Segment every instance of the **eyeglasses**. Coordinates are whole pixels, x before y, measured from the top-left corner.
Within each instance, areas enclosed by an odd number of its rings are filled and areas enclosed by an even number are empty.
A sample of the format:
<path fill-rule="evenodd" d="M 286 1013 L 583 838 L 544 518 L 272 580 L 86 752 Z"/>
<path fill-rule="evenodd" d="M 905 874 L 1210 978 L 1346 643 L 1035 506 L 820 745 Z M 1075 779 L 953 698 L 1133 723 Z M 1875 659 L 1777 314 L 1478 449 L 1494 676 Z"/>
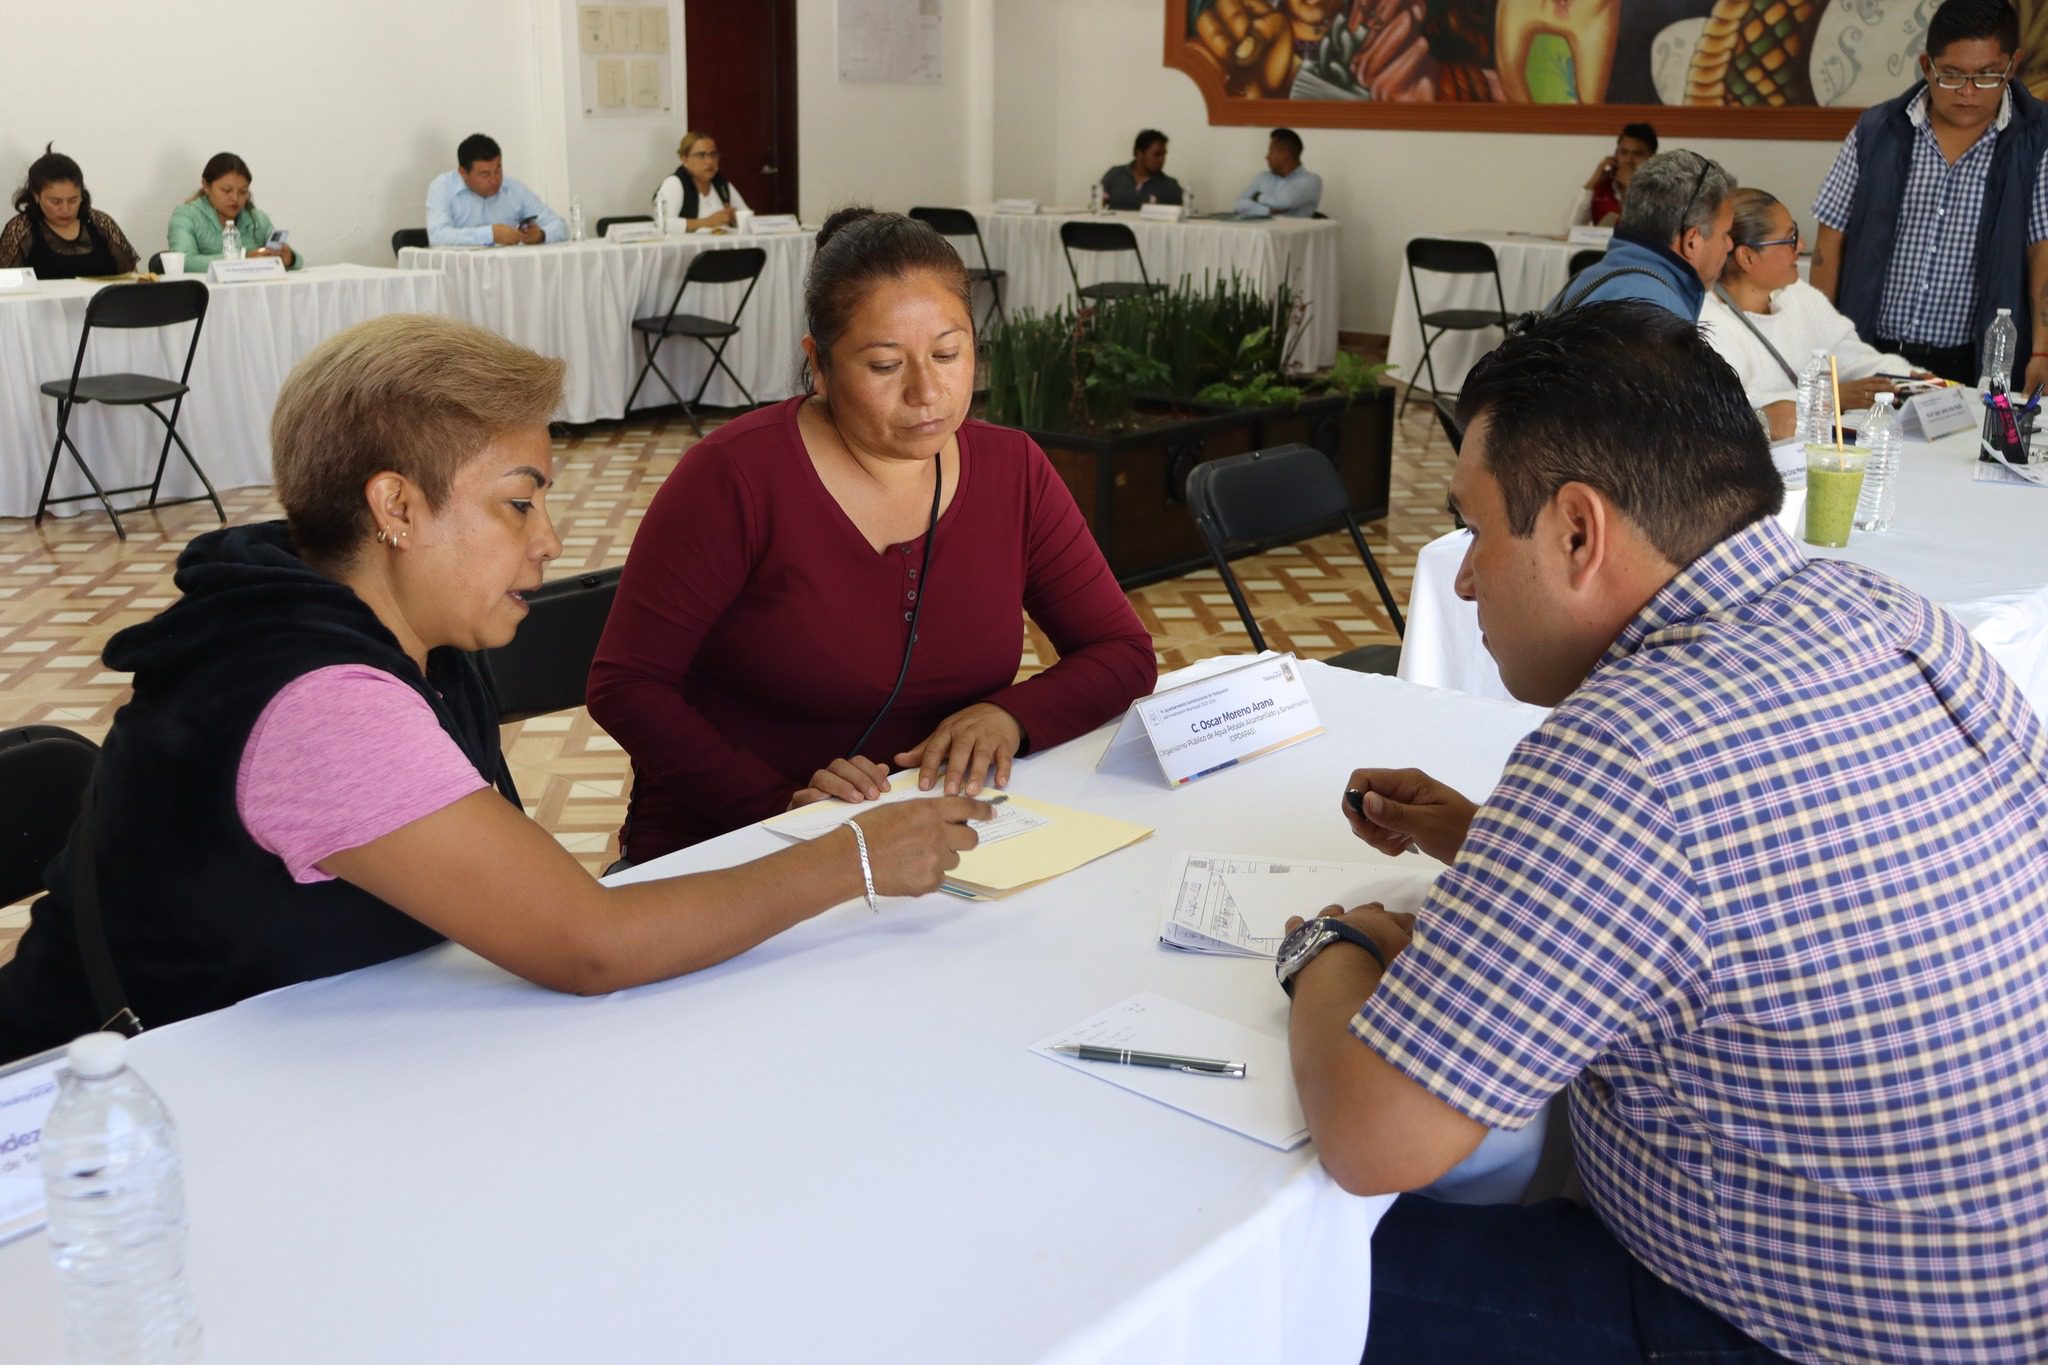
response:
<path fill-rule="evenodd" d="M 2013 61 L 2009 59 L 2004 68 L 1995 73 L 1956 73 L 1933 68 L 1929 78 L 1931 83 L 1945 90 L 1956 91 L 1972 85 L 1981 90 L 1990 90 L 1999 88 L 2007 83 L 2013 66 Z"/>
<path fill-rule="evenodd" d="M 1759 250 L 1782 245 L 1788 245 L 1796 247 L 1802 243 L 1802 234 L 1796 230 L 1792 236 L 1784 238 L 1745 243 L 1741 244 L 1753 250 Z"/>
<path fill-rule="evenodd" d="M 686 159 L 700 158 L 707 159 L 719 159 L 721 154 L 717 149 L 711 150 L 699 150 L 688 153 Z"/>
<path fill-rule="evenodd" d="M 1680 233 L 1683 233 L 1708 176 L 1714 167 L 1714 163 L 1703 155 L 1695 152 L 1701 164 L 1697 178 L 1683 210 L 1678 220 Z"/>

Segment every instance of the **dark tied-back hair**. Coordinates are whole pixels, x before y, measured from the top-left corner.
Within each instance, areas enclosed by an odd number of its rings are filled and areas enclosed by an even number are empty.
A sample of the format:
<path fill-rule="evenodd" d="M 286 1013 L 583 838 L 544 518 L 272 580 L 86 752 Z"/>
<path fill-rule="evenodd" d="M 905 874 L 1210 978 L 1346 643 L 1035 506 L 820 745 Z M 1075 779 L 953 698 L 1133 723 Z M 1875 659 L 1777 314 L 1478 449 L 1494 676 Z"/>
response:
<path fill-rule="evenodd" d="M 1624 125 L 1618 136 L 1635 140 L 1644 144 L 1653 156 L 1659 149 L 1659 138 L 1654 128 L 1649 122 L 1632 122 Z"/>
<path fill-rule="evenodd" d="M 498 143 L 488 135 L 474 132 L 459 143 L 457 154 L 459 167 L 466 172 L 478 161 L 490 161 L 499 160 L 502 154 Z"/>
<path fill-rule="evenodd" d="M 81 221 L 91 214 L 91 198 L 78 163 L 67 155 L 54 153 L 53 143 L 48 143 L 44 154 L 30 164 L 24 184 L 16 192 L 12 202 L 16 212 L 26 215 L 32 221 L 40 221 L 42 216 L 35 198 L 52 183 L 74 183 L 79 187 L 81 200 L 79 214 Z"/>
<path fill-rule="evenodd" d="M 1276 141 L 1289 148 L 1292 155 L 1298 160 L 1302 157 L 1304 146 L 1302 139 L 1296 132 L 1289 128 L 1274 128 L 1269 135 L 1271 141 Z"/>
<path fill-rule="evenodd" d="M 1137 133 L 1133 146 L 1134 155 L 1142 155 L 1154 145 L 1168 141 L 1167 136 L 1160 130 L 1148 128 Z"/>
<path fill-rule="evenodd" d="M 2006 0 L 1947 0 L 1933 14 L 1928 27 L 1925 50 L 1931 61 L 1937 61 L 1949 46 L 1957 42 L 1990 38 L 1998 42 L 2003 52 L 2009 55 L 2019 50 L 2020 28 L 2017 13 Z"/>
<path fill-rule="evenodd" d="M 969 307 L 970 287 L 964 264 L 953 245 L 926 223 L 898 214 L 855 205 L 831 213 L 816 237 L 816 253 L 805 280 L 806 328 L 815 344 L 820 369 L 830 371 L 831 353 L 866 294 L 878 284 L 923 272 L 931 273 L 960 298 L 964 310 Z"/>
<path fill-rule="evenodd" d="M 1784 492 L 1765 435 L 1736 375 L 1692 322 L 1644 300 L 1594 303 L 1537 319 L 1478 363 L 1466 380 L 1457 408 L 1464 427 L 1485 418 L 1483 462 L 1503 491 L 1509 528 L 1516 537 L 1531 534 L 1541 510 L 1565 483 L 1579 482 L 1599 491 L 1633 521 L 1665 558 L 1682 568 L 1715 544 L 1781 507 Z"/>
<path fill-rule="evenodd" d="M 201 173 L 202 189 L 187 198 L 196 200 L 205 192 L 204 188 L 230 173 L 238 174 L 253 184 L 253 174 L 244 160 L 238 155 L 231 152 L 219 152 L 205 163 Z M 247 202 L 253 206 L 253 194 Z"/>

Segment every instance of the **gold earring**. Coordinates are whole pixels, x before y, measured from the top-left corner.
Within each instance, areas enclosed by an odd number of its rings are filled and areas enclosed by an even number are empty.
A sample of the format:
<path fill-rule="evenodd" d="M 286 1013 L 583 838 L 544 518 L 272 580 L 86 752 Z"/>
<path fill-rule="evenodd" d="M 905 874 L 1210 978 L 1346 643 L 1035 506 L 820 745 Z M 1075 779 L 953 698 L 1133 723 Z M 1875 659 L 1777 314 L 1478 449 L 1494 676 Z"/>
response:
<path fill-rule="evenodd" d="M 387 530 L 380 528 L 376 530 L 374 538 L 376 543 L 381 545 L 387 543 L 388 537 Z"/>

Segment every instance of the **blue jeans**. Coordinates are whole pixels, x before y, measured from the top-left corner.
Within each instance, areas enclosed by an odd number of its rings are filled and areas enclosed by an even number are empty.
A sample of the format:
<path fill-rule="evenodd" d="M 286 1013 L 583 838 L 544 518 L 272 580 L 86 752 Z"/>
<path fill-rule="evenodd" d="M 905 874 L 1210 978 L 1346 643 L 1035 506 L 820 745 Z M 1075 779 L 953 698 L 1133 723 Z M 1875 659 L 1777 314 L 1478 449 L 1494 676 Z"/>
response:
<path fill-rule="evenodd" d="M 1363 1365 L 1403 1365 L 1407 1362 L 1488 1362 L 1497 1365 L 1637 1365 L 1648 1361 L 1752 1365 L 1783 1360 L 1705 1306 L 1663 1282 L 1616 1240 L 1592 1210 L 1559 1198 L 1531 1206 L 1451 1204 L 1407 1194 L 1396 1201 L 1379 1225 L 1373 1241 L 1371 1320 Z"/>

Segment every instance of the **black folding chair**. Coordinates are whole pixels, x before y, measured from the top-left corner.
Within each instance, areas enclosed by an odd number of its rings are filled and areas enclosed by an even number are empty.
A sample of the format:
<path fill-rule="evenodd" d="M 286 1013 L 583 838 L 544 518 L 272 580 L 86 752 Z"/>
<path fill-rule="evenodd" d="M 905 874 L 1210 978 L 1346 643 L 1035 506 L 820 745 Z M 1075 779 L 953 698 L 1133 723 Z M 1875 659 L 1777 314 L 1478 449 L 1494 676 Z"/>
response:
<path fill-rule="evenodd" d="M 1289 444 L 1196 464 L 1186 483 L 1188 506 L 1256 651 L 1266 648 L 1262 633 L 1228 559 L 1227 548 L 1236 544 L 1243 552 L 1314 533 L 1341 523 L 1349 532 L 1399 636 L 1405 633 L 1405 620 L 1353 513 L 1342 481 L 1328 457 L 1307 445 Z M 1324 660 L 1329 664 L 1362 672 L 1393 673 L 1399 657 L 1398 646 L 1365 646 Z"/>
<path fill-rule="evenodd" d="M 1568 279 L 1576 278 L 1579 273 L 1603 259 L 1606 253 L 1604 248 L 1593 248 L 1578 251 L 1572 254 L 1568 263 Z"/>
<path fill-rule="evenodd" d="M 1429 374 L 1431 392 L 1440 391 L 1430 352 L 1435 342 L 1449 331 L 1475 331 L 1498 327 L 1504 334 L 1509 321 L 1495 253 L 1487 243 L 1455 239 L 1417 238 L 1406 243 L 1407 271 L 1418 318 L 1418 328 L 1424 347 L 1422 361 Z M 1497 309 L 1457 309 L 1424 310 L 1416 272 L 1453 275 L 1490 275 L 1496 291 Z M 1408 385 L 1396 417 L 1405 412 L 1406 403 L 1415 385 Z"/>
<path fill-rule="evenodd" d="M 1151 282 L 1136 238 L 1130 227 L 1124 223 L 1083 220 L 1074 220 L 1061 223 L 1060 238 L 1076 294 L 1083 300 L 1105 301 L 1140 296 L 1165 289 L 1165 284 Z M 1075 251 L 1102 253 L 1130 252 L 1136 257 L 1141 281 L 1106 281 L 1086 286 L 1081 285 L 1073 257 Z"/>
<path fill-rule="evenodd" d="M 127 535 L 110 497 L 148 491 L 147 509 L 209 500 L 224 525 L 225 513 L 211 482 L 176 429 L 208 303 L 208 288 L 198 280 L 112 285 L 101 289 L 88 300 L 80 342 L 70 379 L 45 381 L 39 389 L 58 404 L 57 434 L 34 520 L 38 526 L 51 506 L 96 498 L 113 520 L 119 539 Z M 98 402 L 110 406 L 142 406 L 165 427 L 165 437 L 155 474 L 150 482 L 108 489 L 101 485 L 68 433 L 69 422 L 78 405 Z M 193 325 L 183 368 L 177 380 L 131 373 L 85 376 L 82 368 L 95 328 L 145 330 L 189 323 Z M 173 442 L 206 489 L 204 494 L 172 499 L 161 498 L 160 489 Z M 67 449 L 93 491 L 53 498 L 50 494 L 62 455 Z M 173 404 L 168 416 L 156 406 L 160 401 Z"/>
<path fill-rule="evenodd" d="M 151 274 L 158 275 L 162 274 L 162 252 L 155 252 L 148 258 L 146 269 Z"/>
<path fill-rule="evenodd" d="M 971 212 L 960 208 L 934 207 L 912 207 L 909 217 L 926 223 L 943 236 L 950 238 L 973 237 L 981 266 L 967 265 L 966 272 L 971 285 L 985 282 L 990 288 L 992 304 L 975 328 L 978 338 L 991 318 L 1000 318 L 1006 322 L 1007 316 L 1003 301 L 1003 290 L 1008 271 L 992 267 L 976 220 Z"/>
<path fill-rule="evenodd" d="M 1462 446 L 1463 427 L 1456 416 L 1457 401 L 1454 396 L 1432 394 L 1432 405 L 1439 425 L 1449 441 L 1454 454 L 1461 452 Z"/>
<path fill-rule="evenodd" d="M 588 674 L 616 593 L 622 570 L 613 568 L 553 581 L 526 596 L 530 611 L 509 645 L 480 652 L 476 657 L 497 696 L 500 724 L 584 705 Z"/>
<path fill-rule="evenodd" d="M 723 369 L 750 405 L 756 400 L 723 359 L 723 350 L 740 330 L 739 323 L 766 261 L 766 252 L 758 247 L 701 250 L 691 259 L 666 315 L 636 319 L 631 326 L 641 334 L 646 360 L 625 404 L 628 414 L 648 373 L 652 371 L 685 411 L 695 434 L 702 435 L 695 407 L 708 387 L 714 369 Z M 675 336 L 694 337 L 711 354 L 711 363 L 691 400 L 684 400 L 655 361 L 661 342 Z M 745 281 L 747 287 L 729 321 L 677 312 L 690 284 L 728 284 Z"/>
<path fill-rule="evenodd" d="M 395 257 L 404 247 L 428 248 L 430 243 L 427 229 L 423 227 L 398 229 L 392 234 L 391 247 Z"/>
<path fill-rule="evenodd" d="M 609 229 L 613 224 L 626 223 L 653 222 L 652 215 L 618 215 L 598 218 L 596 226 L 596 237 L 602 241 L 607 235 Z"/>
<path fill-rule="evenodd" d="M 44 870 L 62 847 L 78 815 L 97 760 L 98 747 L 81 735 L 59 726 L 31 725 L 0 731 L 0 904 L 9 904 L 45 889 Z"/>

